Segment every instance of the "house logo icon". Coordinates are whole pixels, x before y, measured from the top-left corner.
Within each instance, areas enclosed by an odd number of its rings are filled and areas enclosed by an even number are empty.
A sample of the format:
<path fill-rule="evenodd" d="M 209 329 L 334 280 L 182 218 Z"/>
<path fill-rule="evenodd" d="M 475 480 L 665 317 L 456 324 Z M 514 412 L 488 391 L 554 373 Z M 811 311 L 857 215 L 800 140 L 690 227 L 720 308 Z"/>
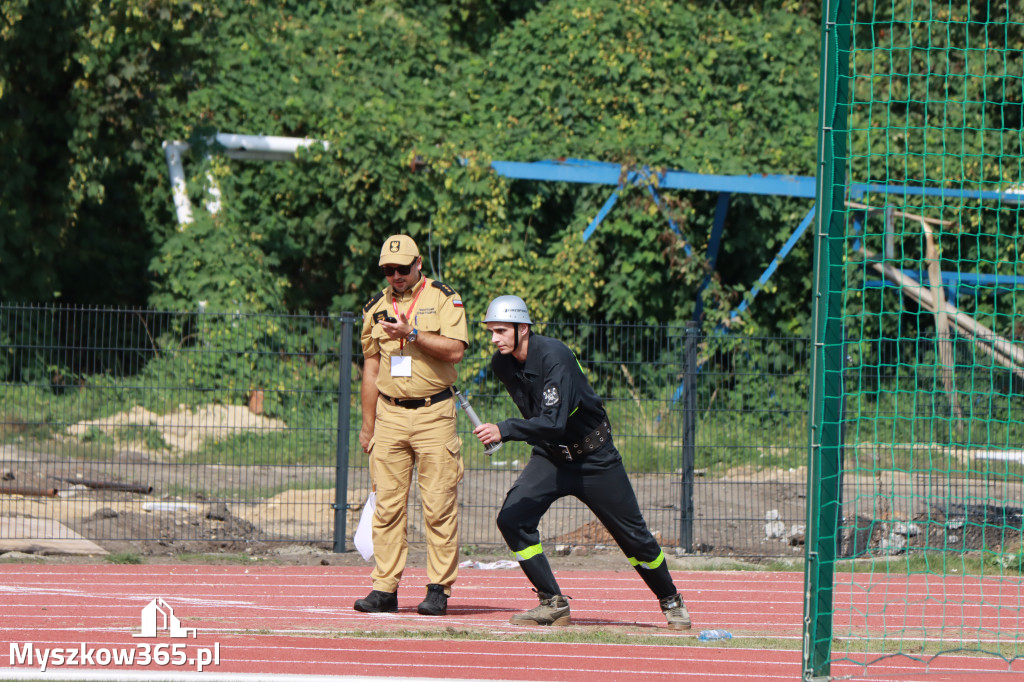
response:
<path fill-rule="evenodd" d="M 174 638 L 187 638 L 190 631 L 194 639 L 197 635 L 197 628 L 183 628 L 179 619 L 174 615 L 172 607 L 161 597 L 153 598 L 141 611 L 141 633 L 131 635 L 135 637 L 157 637 L 158 630 L 167 630 L 169 637 Z"/>

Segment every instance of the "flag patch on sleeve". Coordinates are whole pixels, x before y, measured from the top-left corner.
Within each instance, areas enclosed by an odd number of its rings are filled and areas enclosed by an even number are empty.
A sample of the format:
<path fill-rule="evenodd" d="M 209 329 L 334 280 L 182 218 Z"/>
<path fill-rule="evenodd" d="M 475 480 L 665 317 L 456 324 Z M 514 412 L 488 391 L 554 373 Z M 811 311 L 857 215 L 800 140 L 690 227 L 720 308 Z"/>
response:
<path fill-rule="evenodd" d="M 453 302 L 454 307 L 461 308 L 463 307 L 463 302 L 459 299 L 455 299 Z"/>

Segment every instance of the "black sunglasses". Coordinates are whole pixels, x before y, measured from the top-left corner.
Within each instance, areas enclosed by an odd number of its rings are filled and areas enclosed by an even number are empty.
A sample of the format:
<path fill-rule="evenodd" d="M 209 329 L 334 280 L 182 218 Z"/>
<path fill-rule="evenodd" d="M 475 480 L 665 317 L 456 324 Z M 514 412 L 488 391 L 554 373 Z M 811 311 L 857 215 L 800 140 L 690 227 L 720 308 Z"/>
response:
<path fill-rule="evenodd" d="M 413 267 L 414 263 L 398 266 L 382 265 L 381 269 L 385 277 L 392 277 L 397 273 L 404 276 L 409 275 Z"/>

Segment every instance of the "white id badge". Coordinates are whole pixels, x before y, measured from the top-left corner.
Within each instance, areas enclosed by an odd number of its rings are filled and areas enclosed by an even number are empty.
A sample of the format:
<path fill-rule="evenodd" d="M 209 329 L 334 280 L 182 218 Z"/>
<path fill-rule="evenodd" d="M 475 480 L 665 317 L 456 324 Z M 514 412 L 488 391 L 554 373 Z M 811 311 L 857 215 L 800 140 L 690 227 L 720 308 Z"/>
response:
<path fill-rule="evenodd" d="M 412 377 L 412 356 L 399 356 L 391 355 L 391 377 Z"/>

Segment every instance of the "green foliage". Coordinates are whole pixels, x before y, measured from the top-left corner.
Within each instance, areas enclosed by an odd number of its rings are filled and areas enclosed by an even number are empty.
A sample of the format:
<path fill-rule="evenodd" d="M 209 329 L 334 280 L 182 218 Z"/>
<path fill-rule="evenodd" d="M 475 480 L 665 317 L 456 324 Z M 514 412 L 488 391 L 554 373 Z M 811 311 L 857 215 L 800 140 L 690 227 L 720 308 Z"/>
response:
<path fill-rule="evenodd" d="M 60 412 L 52 392 L 39 387 L 17 384 L 1 383 L 0 388 L 0 418 L 2 422 L 0 429 L 0 437 L 5 444 L 24 439 L 46 438 L 50 436 L 59 421 Z"/>
<path fill-rule="evenodd" d="M 176 318 L 176 324 L 157 340 L 162 353 L 146 365 L 140 375 L 141 384 L 180 386 L 201 403 L 245 404 L 255 390 L 262 390 L 264 415 L 282 419 L 291 426 L 309 425 L 336 405 L 338 378 L 338 330 L 327 318 L 317 317 L 206 313 Z M 154 405 L 153 409 L 164 411 L 177 405 Z"/>
<path fill-rule="evenodd" d="M 148 287 L 144 267 L 160 225 L 169 218 L 166 169 L 161 161 L 160 142 L 169 136 L 178 102 L 194 86 L 189 71 L 195 64 L 195 34 L 205 19 L 200 4 L 173 0 L 122 0 L 62 3 L 6 0 L 0 4 L 0 61 L 6 66 L 0 76 L 0 165 L 6 171 L 0 198 L 4 229 L 0 230 L 0 294 L 5 300 L 90 301 L 109 304 L 142 303 Z"/>
<path fill-rule="evenodd" d="M 11 365 L 15 355 L 15 351 L 13 347 L 12 341 L 6 329 L 0 330 L 0 380 L 4 379 L 9 376 L 11 369 Z"/>
<path fill-rule="evenodd" d="M 641 187 L 625 187 L 616 209 L 587 244 L 580 237 L 612 188 L 508 181 L 490 171 L 491 159 L 537 160 L 566 155 L 624 164 L 718 172 L 812 172 L 817 33 L 815 19 L 788 2 L 784 9 L 702 8 L 652 0 L 541 3 L 528 0 L 372 3 L 221 0 L 203 4 L 168 0 L 106 0 L 52 17 L 24 0 L 5 1 L 5 51 L 14 65 L 0 92 L 0 134 L 63 158 L 41 186 L 52 195 L 37 199 L 20 190 L 27 168 L 14 175 L 3 205 L 24 227 L 12 240 L 31 235 L 38 255 L 23 276 L 0 280 L 2 297 L 75 300 L 187 309 L 206 299 L 213 310 L 357 309 L 382 283 L 374 265 L 382 239 L 398 231 L 414 235 L 427 255 L 428 273 L 455 286 L 478 315 L 492 296 L 512 291 L 535 303 L 539 318 L 681 319 L 692 315 L 694 297 L 707 276 L 706 243 L 715 196 L 666 192 L 662 214 Z M 733 203 L 720 265 L 705 294 L 708 327 L 722 320 L 792 226 L 791 213 L 773 214 L 760 200 Z M 228 161 L 205 142 L 213 131 L 315 137 L 329 144 L 286 164 Z M 161 141 L 188 140 L 193 148 L 185 160 L 196 224 L 175 228 Z M 15 111 L 31 100 L 43 112 L 69 111 L 62 128 L 25 129 Z M 758 319 L 805 319 L 804 290 L 783 285 L 778 291 L 785 313 L 766 312 Z M 223 194 L 223 211 L 212 222 L 202 217 L 209 169 Z M 679 224 L 695 255 L 681 258 L 681 242 L 668 226 L 668 215 Z M 65 38 L 46 41 L 38 59 L 37 25 Z M 36 78 L 48 63 L 65 76 L 52 83 Z M 3 262 L 17 249 L 0 241 Z M 28 86 L 46 83 L 45 99 Z"/>
<path fill-rule="evenodd" d="M 264 253 L 260 245 L 261 235 L 253 231 L 247 232 L 244 225 L 233 220 L 238 218 L 237 209 L 230 209 L 213 217 L 203 213 L 192 223 L 184 227 L 166 240 L 150 267 L 156 278 L 155 288 L 149 303 L 158 309 L 196 309 L 201 304 L 211 310 L 260 311 L 279 308 L 288 281 L 275 275 L 276 255 Z"/>
<path fill-rule="evenodd" d="M 132 311 L 88 311 L 5 307 L 4 318 L 18 342 L 1 350 L 16 350 L 0 396 L 1 441 L 46 440 L 77 423 L 89 420 L 105 420 L 65 445 L 78 456 L 94 459 L 110 458 L 120 448 L 136 444 L 153 453 L 173 451 L 176 456 L 204 462 L 252 463 L 267 446 L 276 450 L 275 463 L 325 462 L 335 454 L 340 347 L 338 320 L 320 316 L 257 315 L 244 313 L 147 314 L 144 319 Z M 212 427 L 200 429 L 203 440 L 199 451 L 184 453 L 172 449 L 177 443 L 150 420 L 129 425 L 108 418 L 140 407 L 161 416 L 218 404 L 239 406 L 247 404 L 258 391 L 260 412 L 267 418 L 282 421 L 288 429 L 268 428 L 244 436 Z M 349 371 L 355 381 L 357 370 L 354 362 Z M 76 335 L 78 329 L 89 330 L 85 336 Z M 358 408 L 357 394 L 351 404 Z"/>
<path fill-rule="evenodd" d="M 717 264 L 709 269 L 707 247 L 716 197 L 700 192 L 661 192 L 665 205 L 655 208 L 643 187 L 625 186 L 613 211 L 586 244 L 580 234 L 610 195 L 612 188 L 504 180 L 489 170 L 491 159 L 532 161 L 567 156 L 617 163 L 628 169 L 679 170 L 712 173 L 814 173 L 820 6 L 805 1 L 691 4 L 654 0 L 389 2 L 111 0 L 65 4 L 4 0 L 0 4 L 0 159 L 8 171 L 0 195 L 0 297 L 193 309 L 200 299 L 216 310 L 355 310 L 382 284 L 374 266 L 378 245 L 392 232 L 412 233 L 428 255 L 428 272 L 462 292 L 472 315 L 500 292 L 524 294 L 542 319 L 681 320 L 690 317 L 702 286 L 706 331 L 725 320 L 809 207 L 804 200 L 734 195 Z M 890 152 L 886 168 L 870 153 L 851 158 L 851 173 L 864 179 L 961 181 L 950 169 L 980 187 L 1001 188 L 1018 181 L 1019 135 L 1020 94 L 999 79 L 1022 74 L 1019 54 L 988 60 L 951 46 L 945 79 L 912 79 L 944 45 L 983 44 L 999 49 L 1021 43 L 1021 26 L 992 13 L 988 25 L 968 20 L 970 8 L 925 6 L 900 0 L 857 26 L 857 72 L 879 74 L 852 82 L 857 102 L 884 90 L 885 126 L 878 108 L 858 106 L 851 111 L 852 144 Z M 968 204 L 939 211 L 952 224 L 940 238 L 944 269 L 969 269 L 980 260 L 1015 275 L 1016 241 L 993 238 L 993 230 L 1014 231 L 1018 214 Z M 748 330 L 801 335 L 808 331 L 811 243 L 800 241 L 748 314 Z M 297 164 L 229 161 L 205 142 L 215 130 L 324 139 L 329 147 L 300 154 Z M 177 138 L 193 144 L 186 165 L 197 223 L 177 229 L 160 142 Z M 955 32 L 929 35 L 925 51 L 886 21 L 910 9 L 920 21 L 954 19 Z M 990 318 L 997 332 L 1008 332 L 1018 301 L 984 292 L 966 311 Z M 922 243 L 912 222 L 902 226 L 905 266 L 918 267 Z M 204 214 L 209 169 L 223 192 L 224 211 L 210 222 Z"/>
<path fill-rule="evenodd" d="M 639 162 L 655 167 L 684 168 L 693 172 L 810 171 L 811 163 L 800 154 L 813 149 L 814 115 L 799 108 L 815 101 L 816 91 L 809 92 L 803 78 L 815 76 L 818 34 L 815 25 L 787 13 L 739 14 L 663 1 L 637 0 L 618 2 L 602 0 L 585 5 L 554 2 L 499 36 L 486 58 L 488 107 L 502 115 L 483 131 L 493 146 L 525 152 L 526 159 L 574 156 L 626 162 Z"/>
<path fill-rule="evenodd" d="M 550 3 L 498 36 L 485 58 L 472 63 L 478 75 L 470 93 L 480 125 L 473 138 L 489 158 L 536 160 L 568 156 L 659 168 L 721 173 L 766 172 L 812 173 L 815 90 L 817 32 L 812 24 L 786 13 L 737 15 L 666 2 L 608 2 Z M 498 231 L 505 231 L 502 258 L 512 265 L 493 264 L 486 283 L 513 280 L 513 288 L 489 286 L 478 299 L 513 290 L 536 302 L 541 320 L 572 316 L 615 320 L 677 320 L 692 315 L 696 292 L 708 273 L 705 253 L 716 196 L 666 193 L 666 216 L 654 206 L 643 187 L 625 187 L 616 207 L 586 245 L 579 238 L 612 189 L 515 182 L 499 210 L 479 211 L 500 221 L 486 238 L 497 241 Z M 750 274 L 770 261 L 771 234 L 786 235 L 792 228 L 788 214 L 750 221 L 750 202 L 735 204 L 726 228 L 728 242 L 737 246 L 722 259 L 734 266 L 738 284 L 750 285 Z M 729 281 L 711 279 L 708 329 L 718 323 L 737 301 Z M 694 250 L 693 258 L 683 257 L 680 242 L 668 226 L 667 217 L 673 218 Z M 805 318 L 805 303 L 793 301 L 792 313 Z M 523 256 L 536 260 L 527 272 L 519 268 Z"/>
<path fill-rule="evenodd" d="M 702 295 L 705 333 L 724 323 L 810 207 L 805 199 L 733 195 L 718 260 L 712 268 L 707 251 L 717 195 L 658 189 L 658 171 L 672 168 L 704 173 L 814 173 L 821 7 L 808 1 L 676 3 L 665 0 L 365 2 L 121 0 L 63 3 L 0 0 L 0 168 L 0 299 L 116 304 L 193 311 L 205 300 L 209 311 L 357 310 L 383 284 L 375 262 L 385 237 L 402 231 L 418 239 L 430 274 L 460 291 L 472 321 L 498 293 L 522 294 L 538 320 L 583 319 L 646 324 L 690 320 Z M 1024 27 L 999 9 L 895 1 L 857 18 L 850 118 L 851 178 L 1001 190 L 1020 182 L 1021 130 Z M 146 364 L 145 375 L 213 386 L 212 398 L 238 404 L 256 387 L 265 387 L 268 413 L 292 420 L 311 413 L 288 382 L 308 383 L 322 408 L 332 371 L 328 362 L 270 361 L 270 354 L 335 342 L 313 332 L 247 327 L 224 317 L 203 331 L 246 351 L 229 358 L 204 355 L 191 323 L 157 342 L 162 353 Z M 944 221 L 937 231 L 942 270 L 1024 275 L 1017 237 L 1020 211 L 1010 207 L 910 199 L 907 209 Z M 876 374 L 881 346 L 862 339 L 933 332 L 933 318 L 890 290 L 861 288 L 873 274 L 850 243 L 847 312 L 877 311 L 851 332 L 850 372 Z M 812 243 L 806 236 L 794 248 L 735 331 L 803 336 L 809 332 Z M 655 207 L 645 186 L 623 185 L 614 208 L 586 243 L 581 234 L 613 192 L 613 187 L 508 180 L 491 171 L 492 160 L 532 161 L 562 157 L 593 159 L 641 173 L 665 202 Z M 60 391 L 87 376 L 113 410 L 139 403 L 139 392 L 104 378 L 102 369 L 62 364 L 43 354 L 12 356 L 11 346 L 46 333 L 53 320 L 31 329 L 0 329 L 0 377 Z M 325 141 L 284 164 L 234 160 L 209 140 L 216 131 L 309 137 Z M 957 305 L 1001 334 L 1014 336 L 1024 294 L 983 288 Z M 177 226 L 161 142 L 187 140 L 188 193 L 197 220 Z M 773 393 L 735 378 L 714 400 L 739 405 L 771 404 L 795 414 L 806 386 L 782 383 Z M 885 392 L 862 397 L 892 416 L 893 434 L 913 436 L 942 406 L 895 404 Z M 994 400 L 973 412 L 979 418 L 1011 414 L 1014 379 L 1000 369 L 968 380 Z M 920 271 L 926 243 L 918 222 L 901 218 L 899 265 Z M 462 375 L 475 377 L 491 355 L 482 329 L 476 327 Z M 879 216 L 865 221 L 863 244 L 880 251 L 885 231 Z M 575 345 L 600 360 L 602 331 L 587 328 Z M 924 370 L 895 380 L 934 392 L 935 378 Z M 221 193 L 221 212 L 206 213 L 211 177 Z M 43 410 L 28 419 L 41 430 L 64 416 Z M 740 378 L 745 361 L 737 350 L 724 370 Z M 625 359 L 631 368 L 660 360 L 657 354 Z M 1018 437 L 1012 424 L 992 432 L 1008 443 Z M 634 372 L 639 386 L 660 370 L 657 366 Z M 949 440 L 973 440 L 949 425 Z M 771 350 L 749 363 L 773 363 Z M 68 397 L 83 412 L 97 409 Z"/>
<path fill-rule="evenodd" d="M 79 14 L 60 4 L 5 0 L 0 5 L 0 73 L 0 168 L 4 168 L 4 180 L 0 187 L 0 291 L 7 300 L 12 297 L 49 300 L 59 295 L 57 270 L 58 249 L 68 217 L 67 187 L 72 172 L 67 145 L 75 130 L 74 118 L 66 113 L 63 106 L 73 86 L 77 70 L 68 58 L 74 48 L 73 29 L 83 20 Z"/>
<path fill-rule="evenodd" d="M 1004 191 L 1021 183 L 1020 158 L 1024 155 L 1022 94 L 1018 85 L 1024 77 L 1024 57 L 1019 48 L 1024 40 L 1024 27 L 1003 2 L 984 10 L 964 3 L 941 5 L 902 2 L 875 8 L 857 6 L 851 99 L 858 103 L 850 109 L 850 157 L 847 168 L 852 181 L 954 187 L 974 191 Z M 944 197 L 893 197 L 870 193 L 860 200 L 874 206 L 890 206 L 906 213 L 897 214 L 890 229 L 895 232 L 896 253 L 890 255 L 892 265 L 921 273 L 927 268 L 925 233 L 916 215 L 932 219 L 940 266 L 943 271 L 1021 276 L 1024 272 L 1018 255 L 1019 209 L 1007 202 L 963 198 L 955 193 Z M 848 313 L 861 319 L 858 335 L 875 336 L 880 332 L 908 337 L 935 331 L 933 315 L 891 291 L 882 293 L 861 290 L 866 279 L 879 279 L 877 272 L 864 267 L 864 254 L 854 251 L 851 238 Z M 983 285 L 951 302 L 1002 335 L 1012 336 L 1023 294 Z M 864 223 L 864 248 L 877 254 L 884 253 L 884 214 L 875 214 Z M 886 311 L 907 310 L 905 316 L 875 314 L 881 303 Z"/>

